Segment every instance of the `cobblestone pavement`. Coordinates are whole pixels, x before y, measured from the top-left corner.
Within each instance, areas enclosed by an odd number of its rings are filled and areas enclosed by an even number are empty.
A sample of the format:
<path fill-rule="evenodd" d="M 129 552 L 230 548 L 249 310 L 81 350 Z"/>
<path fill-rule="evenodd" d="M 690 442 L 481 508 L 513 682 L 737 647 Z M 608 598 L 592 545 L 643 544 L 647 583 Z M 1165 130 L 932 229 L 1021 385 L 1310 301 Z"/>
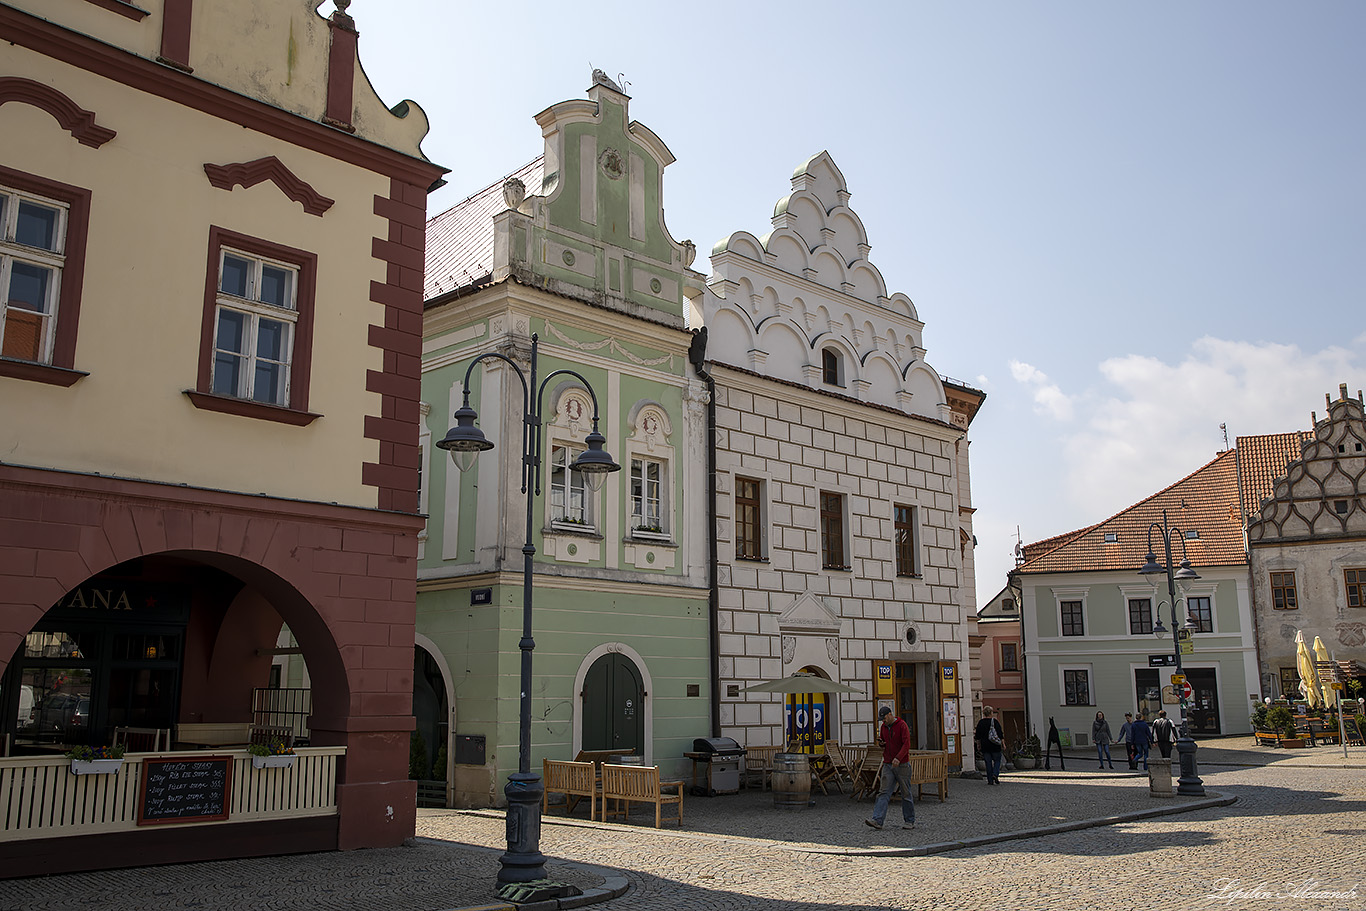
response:
<path fill-rule="evenodd" d="M 1201 743 L 1201 774 L 1210 793 L 1237 797 L 1233 804 L 964 848 L 942 843 L 1053 824 L 1067 825 L 1140 811 L 1176 810 L 1187 800 L 1148 797 L 1146 778 L 1094 769 L 1081 755 L 1068 756 L 1068 772 L 1007 773 L 1000 788 L 969 780 L 952 780 L 946 803 L 928 793 L 917 805 L 917 829 L 870 829 L 861 823 L 872 807 L 833 793 L 806 811 L 777 811 L 768 792 L 685 800 L 683 829 L 655 830 L 642 812 L 626 826 L 547 816 L 541 840 L 552 878 L 591 889 L 626 876 L 628 892 L 597 907 L 607 911 L 670 909 L 820 911 L 832 909 L 1123 908 L 1363 909 L 1366 900 L 1366 749 L 1354 748 L 1345 762 L 1340 747 L 1295 752 L 1237 748 L 1239 741 Z M 12 909 L 370 909 L 438 911 L 493 902 L 492 887 L 505 833 L 501 812 L 421 811 L 418 840 L 404 848 L 159 867 L 0 882 L 0 911 Z M 900 821 L 895 804 L 888 822 Z"/>

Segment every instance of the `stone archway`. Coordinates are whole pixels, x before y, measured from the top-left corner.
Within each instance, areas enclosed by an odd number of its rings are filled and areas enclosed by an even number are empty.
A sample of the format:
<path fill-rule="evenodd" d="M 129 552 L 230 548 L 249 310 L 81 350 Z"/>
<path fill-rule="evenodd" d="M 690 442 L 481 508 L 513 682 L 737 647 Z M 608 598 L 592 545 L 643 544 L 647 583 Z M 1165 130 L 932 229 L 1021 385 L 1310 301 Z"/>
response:
<path fill-rule="evenodd" d="M 66 593 L 111 568 L 147 558 L 174 559 L 217 570 L 239 581 L 289 625 L 306 656 L 316 696 L 310 726 L 313 744 L 347 747 L 338 778 L 335 848 L 398 845 L 414 833 L 415 788 L 406 775 L 411 713 L 416 584 L 414 563 L 422 520 L 417 516 L 0 465 L 5 518 L 0 527 L 0 576 L 7 596 L 0 614 L 0 674 L 31 630 Z M 221 833 L 209 844 L 214 827 L 178 831 L 184 849 L 181 858 L 235 856 Z M 187 655 L 185 661 L 211 662 L 216 675 L 235 664 L 229 650 L 217 655 Z M 259 614 L 260 603 L 242 606 L 243 616 Z M 245 668 L 255 656 L 241 655 L 236 661 Z"/>

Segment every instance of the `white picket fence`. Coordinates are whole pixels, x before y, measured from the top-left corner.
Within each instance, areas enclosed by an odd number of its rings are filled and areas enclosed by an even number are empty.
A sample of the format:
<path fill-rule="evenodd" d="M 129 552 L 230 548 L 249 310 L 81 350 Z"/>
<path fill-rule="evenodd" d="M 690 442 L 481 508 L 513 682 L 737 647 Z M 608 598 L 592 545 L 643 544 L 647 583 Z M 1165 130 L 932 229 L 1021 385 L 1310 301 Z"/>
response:
<path fill-rule="evenodd" d="M 0 841 L 95 834 L 136 830 L 143 759 L 152 758 L 191 759 L 197 756 L 230 756 L 232 761 L 228 822 L 336 815 L 336 775 L 338 759 L 345 755 L 345 747 L 305 747 L 296 749 L 296 759 L 292 767 L 255 769 L 246 750 L 180 751 L 165 753 L 128 753 L 118 773 L 73 775 L 70 760 L 63 757 L 0 757 Z M 217 821 L 180 823 L 176 825 L 218 825 Z"/>

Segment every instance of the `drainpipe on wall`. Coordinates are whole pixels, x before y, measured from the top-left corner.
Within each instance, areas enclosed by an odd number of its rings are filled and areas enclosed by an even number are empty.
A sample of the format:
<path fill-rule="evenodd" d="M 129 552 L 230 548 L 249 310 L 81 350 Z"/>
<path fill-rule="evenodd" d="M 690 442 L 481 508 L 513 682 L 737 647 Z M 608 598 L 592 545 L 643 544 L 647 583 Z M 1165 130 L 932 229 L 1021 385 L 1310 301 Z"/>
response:
<path fill-rule="evenodd" d="M 710 647 L 711 691 L 711 737 L 721 737 L 720 712 L 721 702 L 719 672 L 719 604 L 718 553 L 716 527 L 716 391 L 714 379 L 705 368 L 707 327 L 694 330 L 688 356 L 697 375 L 706 383 L 708 390 L 707 419 L 707 490 L 706 494 L 708 539 L 708 626 Z"/>
<path fill-rule="evenodd" d="M 1241 469 L 1241 451 L 1237 448 L 1235 436 L 1235 445 L 1236 493 L 1239 505 L 1240 528 L 1244 545 L 1244 556 L 1247 564 L 1249 612 L 1251 617 L 1254 651 L 1259 689 L 1264 696 L 1271 689 L 1275 678 L 1268 667 L 1267 675 L 1262 673 L 1262 659 L 1256 596 L 1255 591 L 1255 575 L 1250 554 L 1250 541 L 1247 516 L 1244 503 L 1242 474 Z"/>

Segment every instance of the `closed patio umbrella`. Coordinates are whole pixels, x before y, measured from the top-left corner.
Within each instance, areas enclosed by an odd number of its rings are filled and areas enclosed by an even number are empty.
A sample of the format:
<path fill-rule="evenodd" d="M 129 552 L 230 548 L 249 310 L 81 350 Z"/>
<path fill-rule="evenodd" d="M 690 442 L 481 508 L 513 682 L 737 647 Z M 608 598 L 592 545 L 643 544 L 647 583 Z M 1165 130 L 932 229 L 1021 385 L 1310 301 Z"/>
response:
<path fill-rule="evenodd" d="M 1302 631 L 1297 631 L 1295 639 L 1297 646 L 1297 667 L 1300 678 L 1300 692 L 1308 702 L 1311 708 L 1317 707 L 1321 702 L 1322 697 L 1319 691 L 1318 678 L 1313 659 L 1305 642 Z"/>
<path fill-rule="evenodd" d="M 1320 636 L 1316 636 L 1313 645 L 1313 650 L 1316 661 L 1316 670 L 1325 664 L 1331 664 L 1331 657 Z M 1334 703 L 1335 693 L 1331 678 L 1323 674 L 1319 674 L 1319 680 L 1325 706 L 1330 708 Z"/>

